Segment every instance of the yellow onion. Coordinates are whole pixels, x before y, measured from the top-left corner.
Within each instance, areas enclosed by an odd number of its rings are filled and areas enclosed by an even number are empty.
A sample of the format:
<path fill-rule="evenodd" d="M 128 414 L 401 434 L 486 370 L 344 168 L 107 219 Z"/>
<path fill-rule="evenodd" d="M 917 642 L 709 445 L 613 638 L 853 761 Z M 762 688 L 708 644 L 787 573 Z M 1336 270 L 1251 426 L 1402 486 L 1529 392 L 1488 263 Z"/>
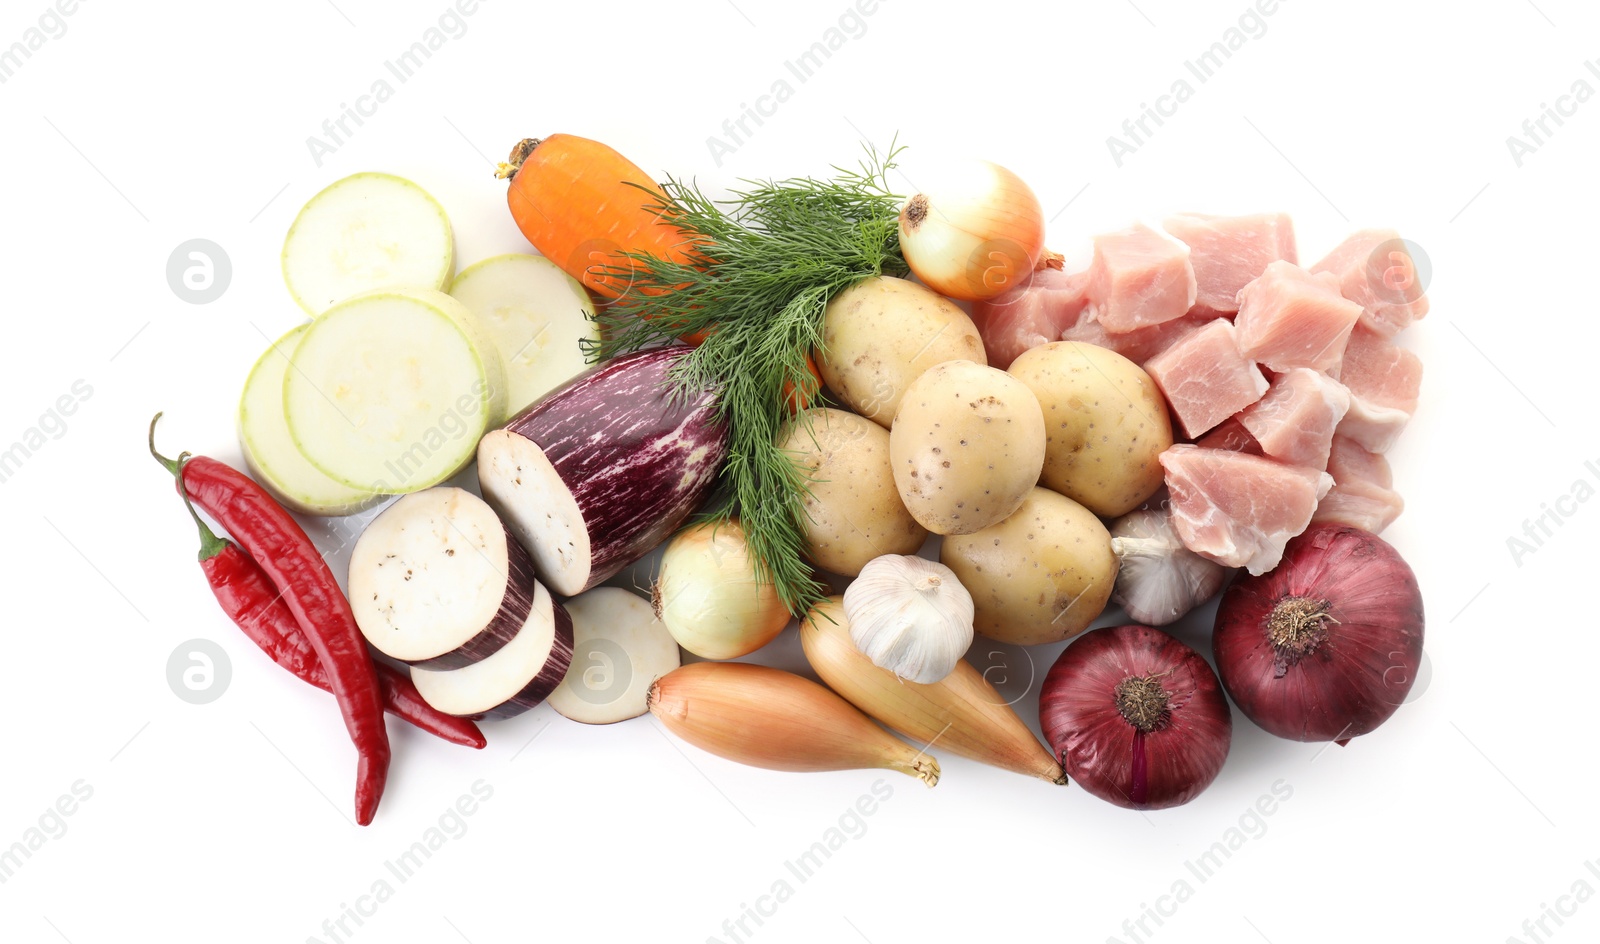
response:
<path fill-rule="evenodd" d="M 655 612 L 677 643 L 690 652 L 707 659 L 730 659 L 749 654 L 770 642 L 787 624 L 790 617 L 771 581 L 760 577 L 746 547 L 745 533 L 736 520 L 697 525 L 680 532 L 665 548 L 652 596 Z"/>
<path fill-rule="evenodd" d="M 771 667 L 742 663 L 703 662 L 686 665 L 663 676 L 650 688 L 649 711 L 676 735 L 703 750 L 746 765 L 781 771 L 812 772 L 863 769 L 896 770 L 935 786 L 940 776 L 936 759 L 894 737 L 840 697 L 811 681 Z"/>
<path fill-rule="evenodd" d="M 950 298 L 973 301 L 991 298 L 1026 281 L 1044 254 L 1045 221 L 1040 203 L 1030 187 L 1010 170 L 987 161 L 968 161 L 950 165 L 919 181 L 928 186 L 905 202 L 898 221 L 902 253 L 914 274 L 935 291 Z"/>

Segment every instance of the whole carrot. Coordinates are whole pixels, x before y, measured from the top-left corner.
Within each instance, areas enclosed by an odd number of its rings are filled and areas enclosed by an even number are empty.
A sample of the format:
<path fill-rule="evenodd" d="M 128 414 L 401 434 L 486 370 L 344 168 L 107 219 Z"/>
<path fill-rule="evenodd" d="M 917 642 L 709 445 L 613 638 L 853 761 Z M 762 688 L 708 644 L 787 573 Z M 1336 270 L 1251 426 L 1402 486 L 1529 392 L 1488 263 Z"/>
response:
<path fill-rule="evenodd" d="M 348 602 L 311 540 L 283 507 L 251 479 L 226 464 L 203 456 L 176 463 L 156 453 L 153 437 L 159 412 L 150 426 L 150 451 L 178 480 L 178 490 L 216 518 L 270 578 L 303 631 L 325 671 L 359 756 L 355 816 L 362 826 L 372 821 L 386 782 L 390 753 L 377 674 Z"/>
<path fill-rule="evenodd" d="M 625 156 L 601 142 L 569 134 L 554 134 L 542 139 L 530 138 L 518 142 L 496 176 L 510 179 L 507 202 L 519 230 L 538 251 L 606 300 L 642 301 L 628 296 L 633 284 L 634 264 L 621 253 L 639 253 L 690 265 L 694 247 L 683 230 L 663 220 L 660 209 L 666 200 L 648 174 Z M 809 352 L 805 360 L 814 381 L 808 392 L 789 383 L 782 394 L 796 411 L 809 407 L 822 381 Z M 697 348 L 711 332 L 704 330 L 683 335 L 682 340 Z M 651 317 L 648 303 L 638 309 L 642 317 Z"/>
<path fill-rule="evenodd" d="M 201 534 L 199 561 L 209 584 L 221 607 L 251 641 L 283 668 L 322 691 L 332 692 L 327 673 L 293 615 L 263 570 L 234 543 L 219 537 L 199 519 L 184 496 Z M 426 704 L 407 673 L 383 663 L 374 663 L 386 711 L 442 739 L 478 750 L 487 743 L 478 727 L 469 720 L 442 713 Z"/>
<path fill-rule="evenodd" d="M 512 150 L 508 162 L 501 164 L 496 176 L 510 179 L 508 202 L 513 218 L 528 241 L 545 256 L 591 290 L 610 300 L 625 296 L 633 280 L 625 273 L 632 268 L 620 252 L 645 253 L 680 262 L 688 260 L 686 237 L 680 229 L 662 221 L 659 212 L 648 207 L 665 201 L 652 179 L 632 161 L 603 143 L 570 134 L 555 134 L 542 139 L 524 139 Z"/>

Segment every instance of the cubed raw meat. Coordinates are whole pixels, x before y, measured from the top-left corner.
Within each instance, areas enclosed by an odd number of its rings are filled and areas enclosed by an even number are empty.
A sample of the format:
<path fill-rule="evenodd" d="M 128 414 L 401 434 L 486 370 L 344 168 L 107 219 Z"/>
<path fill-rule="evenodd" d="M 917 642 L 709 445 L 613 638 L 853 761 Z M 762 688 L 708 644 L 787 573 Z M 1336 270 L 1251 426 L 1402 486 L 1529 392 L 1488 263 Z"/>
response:
<path fill-rule="evenodd" d="M 1376 534 L 1380 534 L 1397 519 L 1404 509 L 1404 501 L 1398 492 L 1365 483 L 1358 482 L 1353 484 L 1336 483 L 1319 503 L 1312 522 L 1339 524 Z"/>
<path fill-rule="evenodd" d="M 1327 466 L 1331 444 L 1336 428 L 1350 407 L 1350 393 L 1337 381 L 1322 373 L 1305 368 L 1295 368 L 1275 377 L 1266 395 L 1238 415 L 1237 420 L 1255 439 L 1264 455 L 1290 464 L 1322 470 Z"/>
<path fill-rule="evenodd" d="M 1069 273 L 1051 268 L 1035 271 L 1027 282 L 990 300 L 973 302 L 972 317 L 979 330 L 990 366 L 1004 371 L 1015 358 L 1030 348 L 1060 339 L 1063 330 L 1081 320 L 1086 304 L 1087 271 Z"/>
<path fill-rule="evenodd" d="M 1235 320 L 1237 312 L 1234 301 L 1226 310 L 1220 310 L 1198 303 L 1191 308 L 1185 317 L 1203 321 L 1208 321 L 1223 318 L 1231 322 Z"/>
<path fill-rule="evenodd" d="M 1095 237 L 1094 257 L 1089 270 L 1088 296 L 1095 317 L 1109 333 L 1124 333 L 1182 318 L 1195 303 L 1197 287 L 1188 245 L 1141 224 Z"/>
<path fill-rule="evenodd" d="M 1333 441 L 1328 470 L 1334 481 L 1333 487 L 1319 503 L 1312 520 L 1316 523 L 1336 523 L 1379 534 L 1403 512 L 1404 502 L 1399 493 L 1393 490 L 1392 472 L 1383 455 L 1368 451 L 1355 441 L 1345 436 L 1336 436 Z"/>
<path fill-rule="evenodd" d="M 1233 325 L 1224 320 L 1215 320 L 1185 335 L 1164 351 L 1145 362 L 1144 368 L 1162 391 L 1185 434 L 1191 439 L 1197 438 L 1261 398 L 1268 388 L 1268 382 L 1254 363 L 1240 353 Z"/>
<path fill-rule="evenodd" d="M 1372 452 L 1381 453 L 1391 448 L 1417 408 L 1423 368 L 1420 359 L 1412 352 L 1398 346 L 1380 334 L 1359 324 L 1350 338 L 1343 361 L 1334 373 L 1351 394 L 1351 407 L 1337 431 Z"/>
<path fill-rule="evenodd" d="M 1235 415 L 1225 420 L 1204 436 L 1198 439 L 1194 444 L 1204 448 L 1242 452 L 1259 456 L 1264 455 L 1261 445 Z"/>
<path fill-rule="evenodd" d="M 1397 345 L 1380 334 L 1359 325 L 1351 335 L 1341 364 L 1337 370 L 1331 372 L 1352 394 L 1378 405 L 1414 413 L 1419 397 L 1423 368 L 1419 357 L 1414 353 Z"/>
<path fill-rule="evenodd" d="M 1362 325 L 1383 336 L 1391 337 L 1428 313 L 1430 305 L 1410 251 L 1404 245 L 1396 231 L 1387 229 L 1370 229 L 1353 234 L 1310 269 L 1314 273 L 1330 273 L 1337 278 L 1340 291 L 1344 297 L 1363 307 Z"/>
<path fill-rule="evenodd" d="M 1270 263 L 1280 260 L 1298 262 L 1292 222 L 1288 215 L 1279 213 L 1227 217 L 1198 214 L 1183 214 L 1167 219 L 1164 224 L 1165 231 L 1191 247 L 1190 261 L 1197 280 L 1196 304 L 1218 311 L 1232 312 L 1238 309 L 1237 295 L 1244 286 L 1261 275 Z"/>
<path fill-rule="evenodd" d="M 1341 435 L 1336 435 L 1332 443 L 1327 471 L 1334 477 L 1336 484 L 1362 482 L 1388 489 L 1394 487 L 1392 469 L 1384 456 L 1365 449 L 1357 442 Z"/>
<path fill-rule="evenodd" d="M 1141 365 L 1170 347 L 1186 334 L 1215 320 L 1216 316 L 1208 312 L 1198 316 L 1190 314 L 1178 319 L 1120 334 L 1112 334 L 1106 331 L 1103 325 L 1089 316 L 1090 311 L 1086 308 L 1077 321 L 1062 331 L 1060 339 L 1092 344 L 1110 349 Z"/>
<path fill-rule="evenodd" d="M 1376 405 L 1363 398 L 1352 396 L 1350 408 L 1336 429 L 1337 435 L 1351 439 L 1370 451 L 1382 454 L 1392 448 L 1409 422 L 1412 415 L 1405 411 Z"/>
<path fill-rule="evenodd" d="M 1287 541 L 1305 531 L 1319 502 L 1332 486 L 1333 479 L 1326 473 L 1242 453 L 1180 444 L 1170 448 L 1160 456 L 1170 496 L 1175 530 L 1187 548 L 1224 566 L 1244 567 L 1254 576 L 1276 568 Z"/>
<path fill-rule="evenodd" d="M 1338 367 L 1348 339 L 1363 309 L 1340 296 L 1335 279 L 1329 275 L 1313 275 L 1287 261 L 1272 262 L 1261 275 L 1239 292 L 1239 311 L 1236 322 L 1242 354 L 1280 373 L 1298 366 L 1322 371 Z"/>

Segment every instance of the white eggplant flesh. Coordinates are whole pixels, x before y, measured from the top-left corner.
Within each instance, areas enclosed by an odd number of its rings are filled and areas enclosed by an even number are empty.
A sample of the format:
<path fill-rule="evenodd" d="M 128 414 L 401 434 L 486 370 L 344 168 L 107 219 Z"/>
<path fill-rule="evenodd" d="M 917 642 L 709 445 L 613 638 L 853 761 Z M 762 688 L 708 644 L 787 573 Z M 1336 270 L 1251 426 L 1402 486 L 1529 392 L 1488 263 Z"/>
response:
<path fill-rule="evenodd" d="M 681 654 L 678 644 L 656 616 L 649 601 L 625 589 L 599 586 L 565 602 L 573 626 L 573 661 L 565 679 L 549 698 L 550 705 L 565 718 L 587 724 L 611 724 L 641 716 L 648 711 L 648 694 L 655 681 L 681 665 Z"/>
<path fill-rule="evenodd" d="M 433 669 L 460 668 L 490 657 L 520 633 L 532 608 L 537 586 L 531 561 L 487 504 L 462 488 L 440 487 L 402 497 L 373 520 L 352 549 L 348 585 L 352 609 L 363 635 L 378 651 L 400 661 Z"/>
<path fill-rule="evenodd" d="M 426 702 L 441 712 L 477 720 L 492 720 L 512 717 L 539 705 L 559 686 L 569 669 L 573 652 L 573 624 L 569 615 L 544 587 L 537 584 L 528 617 L 516 637 L 488 658 L 464 667 L 451 670 L 435 670 L 413 665 L 411 679 Z"/>
<path fill-rule="evenodd" d="M 709 496 L 728 448 L 728 429 L 711 391 L 692 397 L 672 390 L 668 370 L 689 348 L 674 346 L 626 354 L 608 361 L 551 392 L 500 429 L 487 433 L 478 445 L 478 474 L 483 493 L 533 558 L 539 578 L 560 596 L 573 596 L 595 586 L 641 558 L 670 537 Z"/>

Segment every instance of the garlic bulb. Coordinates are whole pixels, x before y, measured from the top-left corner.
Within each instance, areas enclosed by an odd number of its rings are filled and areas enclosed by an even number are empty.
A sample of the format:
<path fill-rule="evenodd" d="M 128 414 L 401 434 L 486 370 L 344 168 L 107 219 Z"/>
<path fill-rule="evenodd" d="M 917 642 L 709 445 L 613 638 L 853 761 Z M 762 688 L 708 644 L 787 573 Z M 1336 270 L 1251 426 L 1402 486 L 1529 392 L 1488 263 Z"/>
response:
<path fill-rule="evenodd" d="M 1131 618 L 1148 626 L 1164 626 L 1172 623 L 1220 592 L 1231 569 L 1195 554 L 1183 545 L 1172 525 L 1169 506 L 1164 502 L 1160 508 L 1134 510 L 1113 523 L 1111 544 L 1120 564 L 1111 599 L 1125 608 Z"/>
<path fill-rule="evenodd" d="M 974 602 L 953 571 L 942 564 L 915 556 L 885 555 L 870 561 L 842 597 L 853 643 L 876 665 L 906 680 L 924 684 L 936 683 L 950 674 L 970 646 L 974 635 Z"/>

